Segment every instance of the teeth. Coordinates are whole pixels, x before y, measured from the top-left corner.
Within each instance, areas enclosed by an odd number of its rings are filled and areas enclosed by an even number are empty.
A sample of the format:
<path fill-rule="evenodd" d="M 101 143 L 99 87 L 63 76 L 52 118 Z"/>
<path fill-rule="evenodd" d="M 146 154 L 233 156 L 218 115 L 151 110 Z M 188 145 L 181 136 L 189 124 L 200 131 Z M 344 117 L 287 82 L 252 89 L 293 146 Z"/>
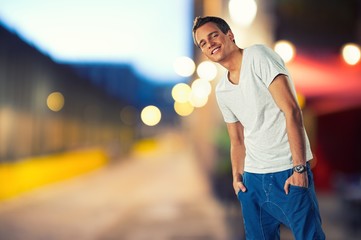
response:
<path fill-rule="evenodd" d="M 219 47 L 215 48 L 212 52 L 212 54 L 213 54 L 219 50 Z"/>

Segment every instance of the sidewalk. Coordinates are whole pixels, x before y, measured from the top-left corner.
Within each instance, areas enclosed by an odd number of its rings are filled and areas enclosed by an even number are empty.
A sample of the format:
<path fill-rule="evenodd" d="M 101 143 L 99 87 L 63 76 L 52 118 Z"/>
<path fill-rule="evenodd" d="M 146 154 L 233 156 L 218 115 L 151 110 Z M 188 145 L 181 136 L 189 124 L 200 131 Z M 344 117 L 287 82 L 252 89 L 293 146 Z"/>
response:
<path fill-rule="evenodd" d="M 196 160 L 179 139 L 175 138 L 163 139 L 161 149 L 142 156 L 135 156 L 125 161 L 120 161 L 105 168 L 78 178 L 45 187 L 15 199 L 0 203 L 0 240 L 80 240 L 117 239 L 155 240 L 170 239 L 228 239 L 223 209 L 212 196 L 208 183 L 197 165 Z"/>

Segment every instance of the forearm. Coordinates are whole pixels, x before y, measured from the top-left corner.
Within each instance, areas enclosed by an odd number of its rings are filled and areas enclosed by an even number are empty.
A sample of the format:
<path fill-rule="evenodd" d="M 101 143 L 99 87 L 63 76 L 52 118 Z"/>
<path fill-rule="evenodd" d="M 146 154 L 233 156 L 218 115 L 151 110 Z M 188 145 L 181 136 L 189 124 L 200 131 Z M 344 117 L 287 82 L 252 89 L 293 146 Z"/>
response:
<path fill-rule="evenodd" d="M 242 145 L 238 144 L 240 145 L 231 145 L 230 153 L 231 157 L 232 171 L 233 180 L 240 180 L 239 177 L 240 174 L 243 174 L 244 168 L 245 152 L 245 148 L 243 144 Z"/>
<path fill-rule="evenodd" d="M 306 163 L 305 136 L 302 115 L 301 110 L 297 109 L 286 115 L 286 125 L 290 148 L 292 156 L 293 164 L 294 166 L 302 164 L 304 165 Z"/>
<path fill-rule="evenodd" d="M 286 114 L 286 124 L 290 147 L 292 156 L 293 164 L 294 166 L 301 165 L 306 165 L 305 135 L 301 111 L 300 109 L 296 109 L 292 114 L 288 116 Z M 290 193 L 289 192 L 289 186 L 291 185 L 303 187 L 308 187 L 308 179 L 307 174 L 293 173 L 285 182 L 284 189 L 286 194 Z"/>

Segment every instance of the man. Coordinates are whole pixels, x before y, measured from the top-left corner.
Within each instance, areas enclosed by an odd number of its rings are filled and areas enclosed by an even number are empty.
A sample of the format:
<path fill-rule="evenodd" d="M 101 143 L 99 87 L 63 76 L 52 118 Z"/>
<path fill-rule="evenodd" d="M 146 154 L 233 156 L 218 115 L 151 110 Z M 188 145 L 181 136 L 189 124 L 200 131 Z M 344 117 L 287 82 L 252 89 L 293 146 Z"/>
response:
<path fill-rule="evenodd" d="M 193 31 L 194 42 L 201 49 L 202 53 L 212 61 L 220 64 L 228 70 L 226 75 L 219 82 L 216 89 L 216 95 L 218 104 L 226 123 L 231 143 L 230 152 L 232 166 L 234 190 L 241 204 L 244 220 L 246 238 L 255 240 L 268 239 L 280 239 L 280 223 L 289 227 L 297 240 L 326 239 L 321 227 L 321 220 L 314 188 L 312 174 L 308 161 L 312 159 L 312 155 L 309 142 L 303 125 L 302 114 L 297 102 L 293 84 L 282 60 L 274 51 L 262 45 L 255 45 L 242 49 L 236 45 L 234 35 L 229 26 L 223 19 L 216 17 L 197 17 L 194 22 Z"/>

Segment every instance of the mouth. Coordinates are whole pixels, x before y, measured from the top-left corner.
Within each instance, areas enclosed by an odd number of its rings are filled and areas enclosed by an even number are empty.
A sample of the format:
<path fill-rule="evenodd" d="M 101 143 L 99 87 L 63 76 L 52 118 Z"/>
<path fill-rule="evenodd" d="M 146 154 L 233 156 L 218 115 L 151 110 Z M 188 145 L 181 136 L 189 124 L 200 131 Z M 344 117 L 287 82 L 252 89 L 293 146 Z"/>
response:
<path fill-rule="evenodd" d="M 211 52 L 211 56 L 212 55 L 216 53 L 220 50 L 220 47 L 218 47 L 214 48 Z"/>

